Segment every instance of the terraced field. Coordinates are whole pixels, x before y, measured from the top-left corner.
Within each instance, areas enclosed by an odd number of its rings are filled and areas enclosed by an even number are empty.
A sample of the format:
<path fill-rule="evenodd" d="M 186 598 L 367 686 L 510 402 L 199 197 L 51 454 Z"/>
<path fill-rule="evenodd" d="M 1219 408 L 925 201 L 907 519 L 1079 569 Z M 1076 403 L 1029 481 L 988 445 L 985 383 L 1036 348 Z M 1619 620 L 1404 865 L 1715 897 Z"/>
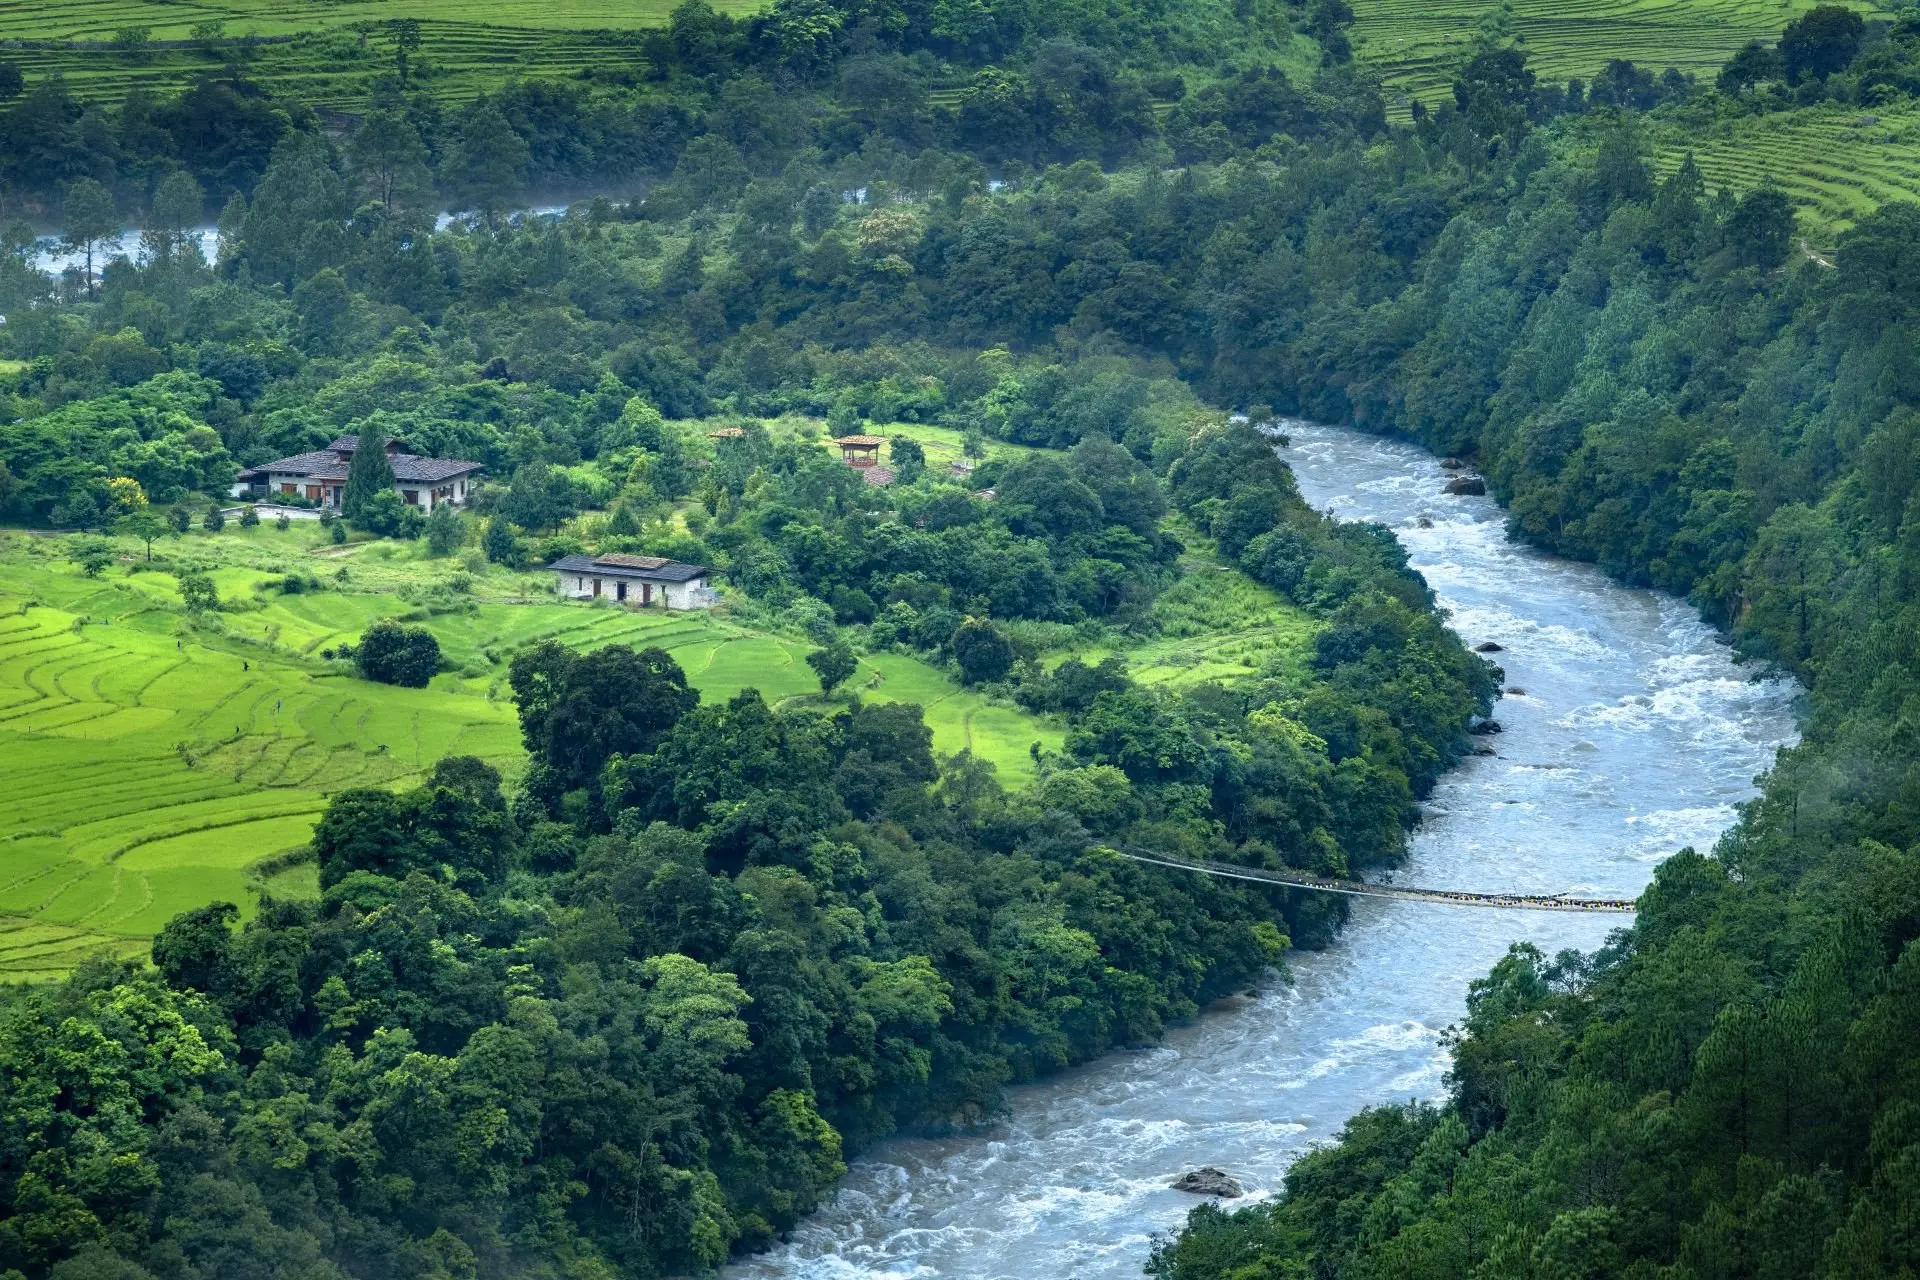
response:
<path fill-rule="evenodd" d="M 1657 166 L 1663 174 L 1675 168 L 1690 149 L 1711 188 L 1726 185 L 1741 193 L 1770 180 L 1797 205 L 1804 234 L 1815 249 L 1830 248 L 1838 232 L 1865 211 L 1892 199 L 1920 199 L 1920 110 L 1911 105 L 1869 112 L 1830 105 L 1723 122 L 1700 134 L 1683 136 L 1676 130 L 1659 134 Z"/>
<path fill-rule="evenodd" d="M 1813 5 L 1813 0 L 1513 0 L 1511 25 L 1529 54 L 1531 66 L 1543 80 L 1589 79 L 1611 58 L 1625 58 L 1656 71 L 1671 67 L 1708 78 L 1749 39 L 1775 39 L 1784 25 Z M 1356 57 L 1379 68 L 1403 113 L 1410 97 L 1433 103 L 1447 93 L 1454 70 L 1466 56 L 1479 25 L 1501 7 L 1493 0 L 1442 0 L 1438 3 L 1416 3 L 1412 0 L 1352 0 L 1357 19 L 1352 30 Z"/>
<path fill-rule="evenodd" d="M 393 43 L 384 23 L 409 18 L 420 23 L 421 45 L 409 58 L 419 82 L 450 101 L 466 100 L 514 76 L 628 76 L 643 71 L 638 32 L 664 24 L 676 0 L 558 0 L 551 4 L 507 0 L 480 10 L 448 0 L 345 0 L 341 3 L 268 4 L 263 0 L 197 0 L 160 4 L 128 0 L 8 0 L 0 5 L 0 40 L 27 42 L 6 54 L 32 79 L 58 72 L 84 100 L 117 100 L 132 87 L 168 91 L 239 60 L 250 77 L 280 93 L 295 94 L 318 106 L 353 107 L 362 104 L 370 77 L 393 67 Z M 716 0 L 715 8 L 737 15 L 759 9 L 759 0 Z M 138 49 L 120 48 L 123 31 L 144 27 L 150 44 Z M 210 44 L 195 35 L 196 26 L 221 23 L 221 36 Z"/>
<path fill-rule="evenodd" d="M 173 575 L 113 568 L 91 580 L 60 556 L 60 540 L 0 534 L 0 980 L 47 978 L 95 951 L 135 954 L 172 914 L 217 898 L 253 906 L 267 861 L 276 893 L 310 891 L 312 872 L 274 857 L 304 845 L 329 795 L 349 786 L 401 784 L 447 754 L 477 754 L 512 776 L 524 765 L 505 674 L 513 649 L 549 637 L 583 649 L 614 643 L 665 646 L 707 698 L 728 697 L 751 685 L 774 700 L 819 692 L 801 641 L 746 631 L 707 616 L 629 613 L 615 608 L 498 597 L 425 619 L 458 671 L 445 672 L 423 691 L 368 684 L 317 653 L 356 636 L 370 620 L 411 611 L 392 586 L 442 576 L 446 570 L 387 543 L 352 549 L 349 582 L 322 594 L 255 593 L 277 563 L 336 570 L 342 558 L 312 544 L 317 530 L 191 537 L 182 556 L 230 560 L 213 575 L 229 610 L 198 624 L 182 612 Z M 961 689 L 945 674 L 906 656 L 872 658 L 852 683 L 869 697 L 926 704 L 938 751 L 974 749 L 1017 786 L 1034 740 L 1058 748 L 1059 729 Z M 538 577 L 514 579 L 492 569 L 485 592 L 531 591 Z"/>

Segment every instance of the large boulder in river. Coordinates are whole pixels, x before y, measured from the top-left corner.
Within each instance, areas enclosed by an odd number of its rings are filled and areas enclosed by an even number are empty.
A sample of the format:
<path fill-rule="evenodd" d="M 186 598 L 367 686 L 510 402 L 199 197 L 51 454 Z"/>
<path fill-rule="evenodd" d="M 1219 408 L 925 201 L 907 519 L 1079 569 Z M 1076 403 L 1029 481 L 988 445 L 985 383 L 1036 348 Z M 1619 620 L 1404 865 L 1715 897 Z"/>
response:
<path fill-rule="evenodd" d="M 1503 651 L 1505 647 L 1491 640 L 1478 643 L 1472 647 L 1474 652 L 1481 653 L 1494 653 Z"/>
<path fill-rule="evenodd" d="M 1197 1195 L 1236 1198 L 1244 1194 L 1244 1189 L 1238 1181 L 1218 1168 L 1207 1166 L 1185 1173 L 1171 1185 L 1173 1189 Z"/>
<path fill-rule="evenodd" d="M 1440 464 L 1443 469 L 1451 471 L 1464 470 L 1468 465 L 1458 457 L 1449 456 L 1443 459 Z"/>
<path fill-rule="evenodd" d="M 1487 492 L 1484 480 L 1477 476 L 1459 476 L 1448 481 L 1444 488 L 1445 494 L 1457 496 L 1484 496 Z"/>

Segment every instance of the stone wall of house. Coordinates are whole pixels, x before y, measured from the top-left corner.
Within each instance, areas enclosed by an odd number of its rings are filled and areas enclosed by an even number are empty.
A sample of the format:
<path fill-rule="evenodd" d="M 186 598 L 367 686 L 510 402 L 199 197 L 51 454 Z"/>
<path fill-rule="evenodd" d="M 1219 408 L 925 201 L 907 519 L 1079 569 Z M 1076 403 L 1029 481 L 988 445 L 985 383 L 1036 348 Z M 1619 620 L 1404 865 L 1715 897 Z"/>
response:
<path fill-rule="evenodd" d="M 629 593 L 624 603 L 619 600 L 618 584 L 624 580 L 606 575 L 599 576 L 600 591 L 597 597 L 594 590 L 595 576 L 590 572 L 556 572 L 557 591 L 562 597 L 582 600 L 603 599 L 633 607 L 641 607 L 649 595 L 643 588 L 651 585 L 650 604 L 676 610 L 709 608 L 711 602 L 705 578 L 697 578 L 685 583 L 644 583 L 626 578 Z"/>

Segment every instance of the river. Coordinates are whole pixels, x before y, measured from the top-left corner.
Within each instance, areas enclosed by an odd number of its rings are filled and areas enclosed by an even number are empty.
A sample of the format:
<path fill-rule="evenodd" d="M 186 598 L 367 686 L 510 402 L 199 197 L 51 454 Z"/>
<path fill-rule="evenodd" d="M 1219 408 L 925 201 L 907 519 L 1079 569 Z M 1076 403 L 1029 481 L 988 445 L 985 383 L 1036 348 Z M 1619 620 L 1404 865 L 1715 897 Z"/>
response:
<path fill-rule="evenodd" d="M 1153 1048 L 1126 1052 L 1010 1093 L 1002 1122 L 960 1137 L 888 1141 L 855 1161 L 837 1196 L 776 1251 L 731 1267 L 730 1280 L 839 1280 L 856 1277 L 1005 1277 L 1011 1280 L 1114 1280 L 1139 1276 L 1154 1234 L 1175 1229 L 1194 1202 L 1167 1183 L 1201 1163 L 1225 1167 L 1260 1194 L 1275 1190 L 1291 1161 L 1369 1103 L 1441 1096 L 1448 1060 L 1440 1033 L 1463 1014 L 1466 986 L 1522 938 L 1548 951 L 1596 948 L 1620 918 L 1460 908 L 1360 899 L 1334 947 L 1293 957 L 1294 982 L 1224 1003 Z M 1287 422 L 1291 445 L 1281 451 L 1314 507 L 1392 526 L 1470 644 L 1493 640 L 1513 694 L 1497 705 L 1496 756 L 1469 759 L 1436 787 L 1399 879 L 1436 887 L 1634 896 L 1663 857 L 1688 843 L 1708 848 L 1781 746 L 1793 740 L 1795 687 L 1780 680 L 1755 681 L 1681 599 L 1616 585 L 1595 568 L 1546 556 L 1505 539 L 1502 514 L 1491 499 L 1441 496 L 1447 473 L 1421 448 L 1340 428 Z"/>
<path fill-rule="evenodd" d="M 38 239 L 30 259 L 33 265 L 46 274 L 58 277 L 66 271 L 84 269 L 85 253 L 63 248 L 59 235 L 47 234 Z M 94 269 L 97 275 L 116 259 L 137 262 L 143 260 L 142 231 L 138 228 L 120 228 L 114 235 L 96 245 L 93 256 Z M 218 252 L 218 229 L 210 224 L 190 229 L 188 234 L 198 247 L 205 262 L 214 263 Z M 550 219 L 566 215 L 569 205 L 545 203 L 515 213 L 516 218 Z M 434 230 L 445 231 L 463 215 L 442 212 L 436 217 Z"/>

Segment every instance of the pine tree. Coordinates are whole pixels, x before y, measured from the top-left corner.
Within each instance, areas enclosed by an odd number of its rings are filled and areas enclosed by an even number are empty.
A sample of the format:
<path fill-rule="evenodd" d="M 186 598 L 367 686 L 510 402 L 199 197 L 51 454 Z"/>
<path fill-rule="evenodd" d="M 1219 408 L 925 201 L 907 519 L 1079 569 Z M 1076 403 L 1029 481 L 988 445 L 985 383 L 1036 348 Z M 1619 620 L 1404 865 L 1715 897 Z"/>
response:
<path fill-rule="evenodd" d="M 519 544 L 506 520 L 496 515 L 489 523 L 482 545 L 484 553 L 489 561 L 513 567 L 517 565 L 519 557 Z"/>
<path fill-rule="evenodd" d="M 359 517 L 366 503 L 376 494 L 390 490 L 396 485 L 396 479 L 385 449 L 385 440 L 371 436 L 362 436 L 351 461 L 342 500 L 342 512 L 350 519 Z"/>
<path fill-rule="evenodd" d="M 105 187 L 91 178 L 79 178 L 68 187 L 63 205 L 63 228 L 61 244 L 70 251 L 84 254 L 85 280 L 89 297 L 95 296 L 94 262 L 96 249 L 119 233 L 114 200 Z"/>
<path fill-rule="evenodd" d="M 483 215 L 489 228 L 494 227 L 497 216 L 518 201 L 532 157 L 526 142 L 519 136 L 496 106 L 483 99 L 468 109 L 442 167 L 442 177 L 457 201 Z"/>

